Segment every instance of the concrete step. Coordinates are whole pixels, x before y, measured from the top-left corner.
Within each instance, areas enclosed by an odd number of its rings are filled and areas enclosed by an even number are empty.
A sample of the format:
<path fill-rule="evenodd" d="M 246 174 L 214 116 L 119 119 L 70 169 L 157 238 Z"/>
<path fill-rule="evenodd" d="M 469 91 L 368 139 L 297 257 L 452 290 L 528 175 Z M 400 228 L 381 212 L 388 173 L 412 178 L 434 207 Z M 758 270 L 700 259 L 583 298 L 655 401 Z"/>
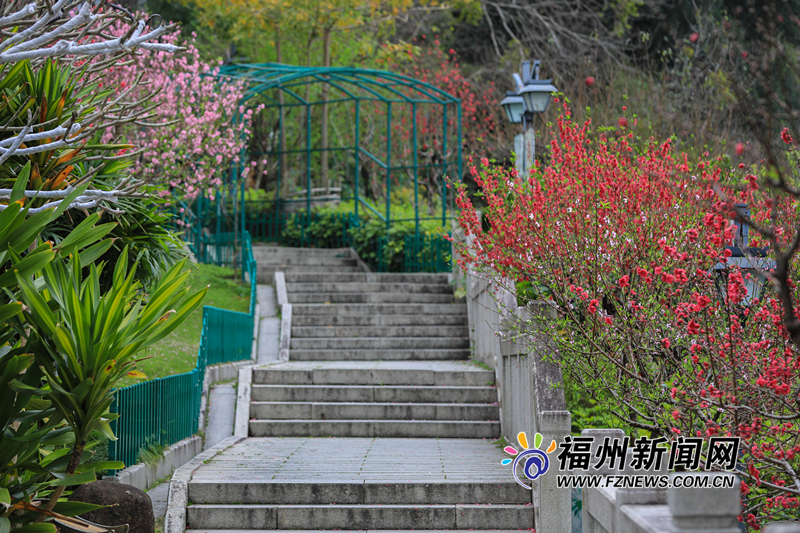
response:
<path fill-rule="evenodd" d="M 452 295 L 453 291 L 452 287 L 446 284 L 414 283 L 392 283 L 378 282 L 374 283 L 362 282 L 306 282 L 304 283 L 287 283 L 287 292 L 291 294 L 308 293 L 413 293 L 436 294 L 448 294 Z"/>
<path fill-rule="evenodd" d="M 427 504 L 434 502 L 441 504 L 471 503 L 476 504 L 531 504 L 532 493 L 513 481 L 507 482 L 425 482 L 387 483 L 379 481 L 344 481 L 332 479 L 303 482 L 281 481 L 191 481 L 188 486 L 188 500 L 194 504 L 332 504 Z"/>
<path fill-rule="evenodd" d="M 435 325 L 383 326 L 296 326 L 293 322 L 291 332 L 291 338 L 362 338 L 367 337 L 371 338 L 380 337 L 469 337 L 469 332 L 467 324 L 453 326 Z"/>
<path fill-rule="evenodd" d="M 336 533 L 406 533 L 410 531 L 417 533 L 446 533 L 458 531 L 464 530 L 443 529 L 435 530 L 404 530 L 400 529 L 362 530 L 348 530 L 336 529 Z M 283 529 L 269 530 L 225 530 L 203 529 L 187 529 L 185 533 L 243 533 L 247 531 L 247 533 L 264 533 L 268 531 L 271 533 L 295 533 L 302 530 L 289 530 Z M 494 529 L 486 530 L 472 529 L 472 531 L 491 531 L 494 533 L 518 533 L 520 529 L 508 530 L 502 530 Z M 334 531 L 332 530 L 316 530 L 319 531 Z"/>
<path fill-rule="evenodd" d="M 448 274 L 408 273 L 359 273 L 340 275 L 328 273 L 316 274 L 312 274 L 296 272 L 291 273 L 287 273 L 286 278 L 286 283 L 314 283 L 327 282 L 350 283 L 356 282 L 367 283 L 412 283 L 435 284 L 448 284 Z"/>
<path fill-rule="evenodd" d="M 448 386 L 484 386 L 494 381 L 494 371 L 474 369 L 462 371 L 439 371 L 424 369 L 387 368 L 383 369 L 357 368 L 325 368 L 303 369 L 257 368 L 253 371 L 253 384 L 351 385 L 368 385 L 381 384 L 385 385 Z"/>
<path fill-rule="evenodd" d="M 467 315 L 442 315 L 438 316 L 422 315 L 365 315 L 361 316 L 315 315 L 296 315 L 293 312 L 292 326 L 304 327 L 313 326 L 319 327 L 334 326 L 380 326 L 384 327 L 403 326 L 458 326 L 467 324 Z"/>
<path fill-rule="evenodd" d="M 290 247 L 253 244 L 253 251 L 254 255 L 259 254 L 280 254 L 292 256 L 307 255 L 331 257 L 337 257 L 341 256 L 346 257 L 350 257 L 350 252 L 348 248 L 312 248 Z"/>
<path fill-rule="evenodd" d="M 290 303 L 296 304 L 317 303 L 327 304 L 368 303 L 376 304 L 393 303 L 438 304 L 444 304 L 453 303 L 453 294 L 443 293 L 439 294 L 417 293 L 369 293 L 355 292 L 347 293 L 343 292 L 305 293 L 294 292 L 288 294 Z"/>
<path fill-rule="evenodd" d="M 497 402 L 497 392 L 493 386 L 432 386 L 353 385 L 253 385 L 251 394 L 252 402 L 326 402 L 407 403 L 492 404 Z"/>
<path fill-rule="evenodd" d="M 361 316 L 392 315 L 467 315 L 466 303 L 431 304 L 418 303 L 406 304 L 399 303 L 379 304 L 332 304 L 316 303 L 318 304 L 297 305 L 293 306 L 293 322 L 295 316 L 312 315 Z"/>
<path fill-rule="evenodd" d="M 327 275 L 332 272 L 337 273 L 356 273 L 361 271 L 358 267 L 346 267 L 342 266 L 336 267 L 326 268 L 322 266 L 298 266 L 276 265 L 265 265 L 259 264 L 257 271 L 257 282 L 261 284 L 272 284 L 274 280 L 274 272 L 300 272 L 315 273 L 324 271 Z"/>
<path fill-rule="evenodd" d="M 469 345 L 469 337 L 458 337 L 373 337 L 351 338 L 290 338 L 290 350 L 319 349 L 317 350 L 328 349 L 340 350 L 347 349 L 381 349 L 385 350 L 394 349 L 468 349 Z"/>
<path fill-rule="evenodd" d="M 467 504 L 445 505 L 280 505 L 263 504 L 237 505 L 230 504 L 219 505 L 198 504 L 187 507 L 187 528 L 192 529 L 239 529 L 243 530 L 292 529 L 416 529 L 533 529 L 533 516 L 534 510 L 532 505 L 471 505 Z"/>
<path fill-rule="evenodd" d="M 358 262 L 355 258 L 345 257 L 322 257 L 311 255 L 305 255 L 293 256 L 289 255 L 281 256 L 276 256 L 264 255 L 262 258 L 254 257 L 259 265 L 271 266 L 272 265 L 282 265 L 288 268 L 295 266 L 317 266 L 321 267 L 358 266 Z"/>
<path fill-rule="evenodd" d="M 500 435 L 500 421 L 438 421 L 380 420 L 321 420 L 287 419 L 285 420 L 251 420 L 249 424 L 249 436 L 254 437 L 385 437 L 408 438 L 496 438 Z"/>
<path fill-rule="evenodd" d="M 494 421 L 499 420 L 499 409 L 497 405 L 475 404 L 370 403 L 348 402 L 252 402 L 250 414 L 252 419 L 263 420 L 290 419 L 317 420 L 351 420 L 355 419 L 366 420 L 443 420 L 456 421 L 471 420 Z"/>
<path fill-rule="evenodd" d="M 470 353 L 468 349 L 291 349 L 290 354 L 291 361 L 419 361 L 454 360 L 469 360 Z"/>

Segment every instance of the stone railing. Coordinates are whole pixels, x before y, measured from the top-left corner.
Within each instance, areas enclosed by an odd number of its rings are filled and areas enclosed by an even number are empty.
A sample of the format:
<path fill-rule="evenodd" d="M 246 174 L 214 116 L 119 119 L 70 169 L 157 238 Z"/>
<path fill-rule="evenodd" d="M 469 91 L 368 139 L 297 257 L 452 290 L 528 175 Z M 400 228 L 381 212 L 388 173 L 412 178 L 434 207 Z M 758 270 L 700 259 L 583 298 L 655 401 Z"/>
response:
<path fill-rule="evenodd" d="M 678 475 L 684 477 L 733 477 L 732 486 L 725 488 L 618 488 L 608 487 L 583 489 L 582 521 L 584 533 L 740 533 L 738 517 L 741 513 L 740 500 L 740 480 L 732 474 L 719 472 L 711 473 L 701 472 L 669 473 L 665 461 L 661 470 L 641 472 L 630 468 L 632 459 L 630 448 L 623 469 L 612 470 L 607 467 L 585 471 L 581 474 L 602 476 L 621 475 L 668 476 L 673 479 Z M 593 438 L 592 457 L 606 437 L 612 440 L 625 438 L 625 432 L 620 429 L 584 429 L 580 436 Z"/>
<path fill-rule="evenodd" d="M 518 307 L 511 318 L 503 319 L 500 331 L 499 353 L 496 358 L 496 373 L 501 411 L 501 430 L 506 440 L 516 446 L 518 433 L 526 432 L 530 444 L 535 433 L 542 434 L 545 446 L 553 440 L 561 443 L 571 430 L 571 414 L 567 411 L 561 371 L 558 367 L 544 360 L 548 349 L 548 339 L 538 333 L 537 323 L 548 318 L 554 309 L 544 302 L 526 308 Z M 571 489 L 558 489 L 556 477 L 559 473 L 556 463 L 552 463 L 547 472 L 532 483 L 536 530 L 541 533 L 566 533 L 572 530 L 572 504 Z"/>

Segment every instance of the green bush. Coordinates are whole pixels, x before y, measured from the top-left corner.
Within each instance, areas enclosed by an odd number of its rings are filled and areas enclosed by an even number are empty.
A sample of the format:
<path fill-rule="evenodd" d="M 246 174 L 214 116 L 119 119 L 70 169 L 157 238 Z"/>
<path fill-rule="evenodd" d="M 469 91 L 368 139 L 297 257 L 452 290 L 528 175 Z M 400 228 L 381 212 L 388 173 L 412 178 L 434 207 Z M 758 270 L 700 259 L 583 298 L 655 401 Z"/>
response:
<path fill-rule="evenodd" d="M 404 270 L 406 238 L 416 234 L 413 207 L 406 204 L 391 205 L 393 217 L 401 221 L 392 223 L 387 231 L 385 222 L 366 209 L 361 210 L 357 219 L 351 203 L 331 207 L 313 208 L 310 224 L 305 213 L 300 213 L 288 219 L 282 233 L 282 242 L 288 246 L 327 248 L 335 248 L 352 246 L 363 260 L 374 270 L 379 271 L 400 272 Z M 427 236 L 439 236 L 444 234 L 439 220 L 420 221 L 420 234 Z"/>

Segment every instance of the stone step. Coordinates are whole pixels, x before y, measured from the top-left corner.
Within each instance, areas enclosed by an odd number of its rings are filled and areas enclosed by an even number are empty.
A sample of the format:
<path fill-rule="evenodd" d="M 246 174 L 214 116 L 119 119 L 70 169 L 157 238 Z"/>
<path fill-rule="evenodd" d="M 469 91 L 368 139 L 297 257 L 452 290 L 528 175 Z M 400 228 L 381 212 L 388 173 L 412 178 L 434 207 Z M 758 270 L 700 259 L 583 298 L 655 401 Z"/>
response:
<path fill-rule="evenodd" d="M 414 438 L 497 438 L 500 434 L 500 421 L 449 421 L 371 420 L 324 420 L 286 419 L 284 420 L 251 420 L 249 424 L 249 436 L 254 437 L 375 437 Z"/>
<path fill-rule="evenodd" d="M 277 246 L 254 244 L 253 249 L 254 255 L 259 254 L 280 254 L 292 256 L 309 255 L 328 257 L 350 257 L 350 252 L 348 248 L 313 248 L 291 247 Z"/>
<path fill-rule="evenodd" d="M 406 533 L 410 531 L 414 531 L 414 533 L 446 533 L 458 531 L 464 530 L 443 529 L 433 530 L 407 530 L 397 529 L 365 530 L 348 530 L 336 529 L 336 533 Z M 283 529 L 269 530 L 235 530 L 193 529 L 187 529 L 185 533 L 243 533 L 247 531 L 247 533 L 264 533 L 268 531 L 271 533 L 295 533 L 303 530 L 289 530 Z M 472 529 L 472 531 L 491 531 L 494 533 L 518 533 L 520 529 L 506 530 L 492 529 L 488 530 Z M 316 530 L 319 531 L 334 531 L 332 530 Z"/>
<path fill-rule="evenodd" d="M 410 361 L 465 360 L 469 359 L 470 353 L 468 349 L 291 349 L 290 354 L 291 361 Z"/>
<path fill-rule="evenodd" d="M 411 283 L 434 284 L 448 284 L 448 274 L 408 273 L 357 273 L 340 275 L 331 273 L 310 273 L 292 272 L 286 274 L 286 283 L 314 283 L 327 282 L 350 283 L 356 282 L 367 283 Z"/>
<path fill-rule="evenodd" d="M 251 419 L 264 420 L 289 419 L 318 420 L 411 420 L 420 421 L 436 420 L 455 421 L 471 420 L 494 421 L 499 420 L 499 410 L 498 405 L 474 404 L 371 403 L 349 402 L 252 402 L 250 413 Z"/>
<path fill-rule="evenodd" d="M 285 505 L 263 504 L 237 505 L 229 504 L 219 505 L 197 504 L 187 507 L 187 528 L 192 529 L 239 529 L 243 530 L 296 529 L 306 530 L 317 529 L 454 529 L 458 530 L 477 529 L 533 529 L 534 507 L 528 504 L 506 505 L 472 505 L 468 504 L 444 505 L 338 505 Z"/>
<path fill-rule="evenodd" d="M 295 292 L 288 295 L 290 303 L 297 304 L 315 303 L 330 304 L 365 303 L 379 304 L 390 303 L 437 304 L 444 304 L 453 303 L 453 294 L 445 293 L 438 294 L 418 293 L 371 293 L 353 292 L 349 293 L 343 292 L 299 293 Z"/>
<path fill-rule="evenodd" d="M 296 326 L 293 322 L 291 332 L 291 338 L 365 338 L 388 337 L 469 337 L 469 331 L 467 324 L 454 326 L 438 325 L 430 325 L 422 326 L 418 325 L 400 326 Z"/>
<path fill-rule="evenodd" d="M 476 504 L 531 504 L 532 493 L 512 480 L 508 482 L 428 482 L 388 483 L 380 481 L 344 481 L 332 479 L 302 482 L 282 481 L 237 481 L 221 482 L 217 480 L 191 481 L 188 486 L 188 500 L 194 504 L 282 504 L 286 505 L 341 504 L 427 504 L 434 502 L 441 504 L 471 503 Z"/>
<path fill-rule="evenodd" d="M 257 271 L 257 283 L 262 284 L 274 284 L 274 272 L 289 272 L 294 271 L 299 272 L 314 273 L 323 271 L 327 274 L 332 272 L 337 273 L 356 273 L 361 271 L 358 267 L 344 267 L 326 268 L 322 266 L 299 266 L 273 265 L 263 265 L 259 264 Z"/>
<path fill-rule="evenodd" d="M 295 316 L 314 315 L 359 316 L 400 315 L 467 315 L 466 303 L 427 304 L 423 303 L 392 303 L 380 304 L 348 303 L 338 304 L 312 303 L 312 304 L 293 305 L 293 322 Z"/>
<path fill-rule="evenodd" d="M 469 349 L 469 337 L 373 337 L 351 338 L 290 338 L 290 350 L 316 349 L 320 350 L 327 349 L 341 350 L 350 349 L 381 349 L 385 350 L 398 349 L 465 349 Z"/>
<path fill-rule="evenodd" d="M 385 368 L 325 368 L 299 369 L 255 368 L 253 372 L 253 384 L 352 385 L 411 385 L 422 386 L 426 385 L 451 386 L 484 386 L 494 381 L 494 371 L 490 370 L 475 369 L 460 371 L 440 371 L 425 369 Z"/>
<path fill-rule="evenodd" d="M 345 257 L 322 257 L 311 255 L 290 256 L 292 255 L 278 256 L 265 255 L 262 257 L 255 257 L 257 264 L 266 266 L 281 265 L 291 269 L 294 266 L 317 266 L 321 267 L 358 266 L 358 262 L 355 258 Z"/>
<path fill-rule="evenodd" d="M 253 385 L 251 393 L 252 402 L 326 402 L 407 403 L 494 404 L 497 400 L 496 388 L 492 386 L 411 386 L 373 385 Z"/>
<path fill-rule="evenodd" d="M 437 316 L 423 315 L 365 315 L 361 316 L 315 315 L 295 315 L 293 312 L 292 326 L 304 327 L 313 326 L 321 327 L 332 326 L 381 326 L 385 327 L 404 326 L 427 326 L 431 325 L 448 326 L 458 326 L 467 324 L 467 315 L 441 315 Z"/>
<path fill-rule="evenodd" d="M 415 283 L 353 282 L 307 282 L 305 283 L 287 283 L 287 291 L 290 295 L 305 293 L 401 293 L 448 294 L 452 295 L 453 291 L 452 287 L 446 284 Z"/>

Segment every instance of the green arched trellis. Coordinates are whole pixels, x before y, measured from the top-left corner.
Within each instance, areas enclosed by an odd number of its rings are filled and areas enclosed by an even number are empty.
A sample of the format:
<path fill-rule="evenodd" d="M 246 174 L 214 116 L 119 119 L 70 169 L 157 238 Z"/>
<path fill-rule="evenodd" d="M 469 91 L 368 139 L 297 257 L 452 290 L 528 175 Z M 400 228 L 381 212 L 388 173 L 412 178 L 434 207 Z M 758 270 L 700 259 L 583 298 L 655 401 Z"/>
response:
<path fill-rule="evenodd" d="M 429 198 L 435 198 L 437 213 L 441 208 L 441 223 L 446 224 L 449 202 L 444 177 L 460 180 L 462 168 L 462 113 L 460 99 L 428 83 L 388 71 L 348 67 L 303 67 L 269 63 L 265 64 L 231 64 L 222 66 L 216 76 L 222 80 L 240 81 L 247 85 L 242 105 L 263 104 L 266 112 L 277 112 L 278 147 L 261 153 L 277 163 L 276 209 L 281 210 L 281 177 L 293 167 L 305 173 L 305 210 L 310 220 L 313 184 L 320 181 L 319 163 L 323 152 L 336 155 L 339 162 L 347 158 L 348 182 L 357 218 L 360 209 L 366 209 L 385 222 L 387 230 L 392 223 L 391 196 L 393 182 L 409 185 L 413 178 L 414 221 L 419 234 L 420 212 L 420 174 L 428 176 L 425 186 Z M 313 119 L 316 106 L 323 106 L 325 113 L 331 113 L 335 105 L 340 111 L 339 122 L 352 126 L 346 131 L 335 131 L 335 142 L 324 145 L 320 142 L 322 126 Z M 378 170 L 370 175 L 371 185 L 376 183 L 372 176 L 384 176 L 381 185 L 385 207 L 382 214 L 361 191 L 367 187 L 361 176 L 367 165 Z M 241 183 L 243 166 L 250 158 L 244 152 L 239 163 L 234 164 L 230 174 L 235 183 Z M 242 201 L 241 222 L 245 228 L 244 187 L 240 187 Z M 294 146 L 286 145 L 291 133 Z M 433 208 L 429 201 L 428 216 Z"/>

